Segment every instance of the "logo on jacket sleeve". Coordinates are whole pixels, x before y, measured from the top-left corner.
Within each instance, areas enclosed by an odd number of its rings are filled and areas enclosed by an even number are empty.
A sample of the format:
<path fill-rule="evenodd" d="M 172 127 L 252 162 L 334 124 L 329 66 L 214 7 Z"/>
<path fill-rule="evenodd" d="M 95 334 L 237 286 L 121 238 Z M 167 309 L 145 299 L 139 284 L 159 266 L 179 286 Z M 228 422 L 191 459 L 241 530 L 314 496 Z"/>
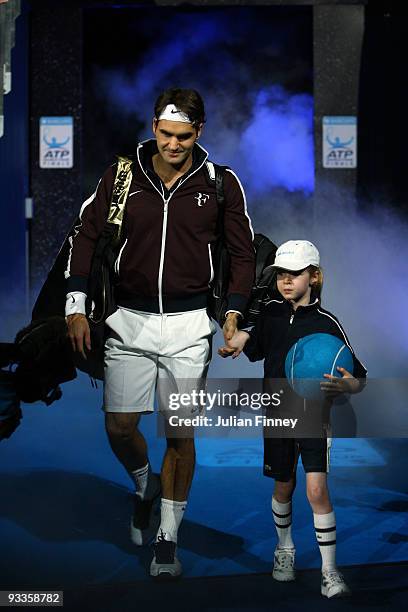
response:
<path fill-rule="evenodd" d="M 208 201 L 209 197 L 209 195 L 205 193 L 197 192 L 197 195 L 193 197 L 197 200 L 197 204 L 200 208 L 201 207 Z"/>

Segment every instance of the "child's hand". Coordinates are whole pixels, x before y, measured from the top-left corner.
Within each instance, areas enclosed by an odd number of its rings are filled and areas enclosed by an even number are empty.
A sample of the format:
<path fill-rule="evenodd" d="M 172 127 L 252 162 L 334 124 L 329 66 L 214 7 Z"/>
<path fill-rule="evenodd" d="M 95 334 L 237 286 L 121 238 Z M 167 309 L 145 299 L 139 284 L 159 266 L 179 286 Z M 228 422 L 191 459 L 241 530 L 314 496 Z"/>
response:
<path fill-rule="evenodd" d="M 230 356 L 234 359 L 239 356 L 243 349 L 250 336 L 247 332 L 243 331 L 236 331 L 232 338 L 225 343 L 227 344 L 218 349 L 218 354 L 222 357 L 226 357 Z"/>
<path fill-rule="evenodd" d="M 325 393 L 328 398 L 334 398 L 343 393 L 349 393 L 351 394 L 359 392 L 360 388 L 359 380 L 355 378 L 352 374 L 342 367 L 337 367 L 337 370 L 341 373 L 342 377 L 340 378 L 325 373 L 323 377 L 329 380 L 320 383 L 320 388 Z"/>

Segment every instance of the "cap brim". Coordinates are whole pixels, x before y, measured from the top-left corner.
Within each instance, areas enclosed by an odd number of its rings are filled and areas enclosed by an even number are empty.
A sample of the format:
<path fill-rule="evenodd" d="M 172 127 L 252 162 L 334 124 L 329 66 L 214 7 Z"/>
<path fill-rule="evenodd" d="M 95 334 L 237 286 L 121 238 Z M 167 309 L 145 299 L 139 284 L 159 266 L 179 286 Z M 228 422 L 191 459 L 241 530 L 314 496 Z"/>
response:
<path fill-rule="evenodd" d="M 272 268 L 285 270 L 290 271 L 299 271 L 304 269 L 313 264 L 305 263 L 304 262 L 296 264 L 292 262 L 288 262 L 286 263 L 283 261 L 278 264 L 272 264 Z"/>

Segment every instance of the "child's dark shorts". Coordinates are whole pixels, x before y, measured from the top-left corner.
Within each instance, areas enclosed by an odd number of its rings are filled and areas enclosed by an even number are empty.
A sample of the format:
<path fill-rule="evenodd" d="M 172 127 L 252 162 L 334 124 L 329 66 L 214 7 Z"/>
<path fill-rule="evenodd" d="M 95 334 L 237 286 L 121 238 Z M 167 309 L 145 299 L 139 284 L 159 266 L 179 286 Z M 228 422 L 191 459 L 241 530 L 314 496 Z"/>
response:
<path fill-rule="evenodd" d="M 302 461 L 305 472 L 320 472 L 327 473 L 329 469 L 331 438 L 273 438 L 264 437 L 264 475 L 283 482 L 288 482 L 295 474 L 299 456 L 301 456 Z"/>

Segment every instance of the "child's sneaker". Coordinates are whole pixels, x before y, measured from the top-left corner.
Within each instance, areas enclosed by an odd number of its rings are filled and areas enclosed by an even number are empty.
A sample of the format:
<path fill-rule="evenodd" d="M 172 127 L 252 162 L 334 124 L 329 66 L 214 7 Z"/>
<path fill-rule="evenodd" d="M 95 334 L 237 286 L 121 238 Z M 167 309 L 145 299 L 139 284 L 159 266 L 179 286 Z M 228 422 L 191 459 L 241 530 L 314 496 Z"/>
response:
<path fill-rule="evenodd" d="M 295 560 L 295 548 L 282 548 L 276 547 L 274 555 L 274 563 L 272 575 L 275 580 L 280 581 L 291 581 L 295 580 L 296 575 L 294 566 Z"/>
<path fill-rule="evenodd" d="M 340 572 L 336 569 L 328 571 L 322 571 L 321 594 L 329 598 L 336 597 L 341 597 L 346 596 L 352 594 L 349 588 L 345 582 L 344 578 Z"/>

